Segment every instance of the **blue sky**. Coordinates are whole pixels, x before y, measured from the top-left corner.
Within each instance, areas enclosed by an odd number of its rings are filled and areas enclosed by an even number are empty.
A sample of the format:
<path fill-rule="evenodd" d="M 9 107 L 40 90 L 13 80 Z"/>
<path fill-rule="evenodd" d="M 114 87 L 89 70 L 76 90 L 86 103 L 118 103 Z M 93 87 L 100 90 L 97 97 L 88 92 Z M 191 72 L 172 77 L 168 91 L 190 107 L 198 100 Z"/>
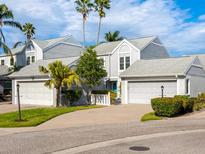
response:
<path fill-rule="evenodd" d="M 173 56 L 201 53 L 205 53 L 205 0 L 180 0 L 112 0 L 111 6 L 112 6 L 111 10 L 107 11 L 107 17 L 103 21 L 101 40 L 103 41 L 104 32 L 119 30 L 124 37 L 133 38 L 153 35 L 157 35 L 168 49 L 169 53 Z M 35 37 L 39 39 L 47 39 L 67 35 L 73 35 L 77 40 L 82 41 L 82 34 L 81 30 L 82 24 L 81 15 L 77 13 L 76 14 L 74 0 L 4 0 L 0 0 L 1 3 L 6 3 L 13 11 L 15 16 L 15 20 L 22 22 L 20 23 L 31 22 L 37 28 Z M 97 13 L 91 13 L 89 16 L 86 27 L 86 37 L 88 43 L 95 42 L 96 38 L 98 18 Z M 7 42 L 10 46 L 16 42 L 25 39 L 24 35 L 20 31 L 5 27 L 4 32 L 7 37 Z"/>

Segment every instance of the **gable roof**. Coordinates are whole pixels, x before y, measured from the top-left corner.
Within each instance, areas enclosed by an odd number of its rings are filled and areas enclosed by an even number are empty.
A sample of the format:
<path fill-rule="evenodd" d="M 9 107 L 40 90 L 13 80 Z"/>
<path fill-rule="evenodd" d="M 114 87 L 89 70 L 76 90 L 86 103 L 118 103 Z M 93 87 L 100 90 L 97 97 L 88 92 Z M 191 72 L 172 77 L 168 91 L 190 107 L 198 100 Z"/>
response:
<path fill-rule="evenodd" d="M 53 46 L 57 44 L 62 42 L 63 43 L 72 44 L 70 45 L 79 46 L 77 47 L 82 48 L 80 43 L 74 39 L 70 34 L 69 36 L 67 36 L 51 39 L 45 40 L 33 39 L 31 40 L 35 43 L 44 51 L 48 48 Z M 15 55 L 22 52 L 25 46 L 26 45 L 23 45 L 16 48 L 12 49 L 11 48 L 11 52 Z M 2 54 L 0 56 L 8 56 L 10 55 Z"/>
<path fill-rule="evenodd" d="M 95 47 L 94 49 L 97 53 L 98 55 L 111 54 L 112 52 L 122 41 L 117 41 L 113 42 L 109 42 L 103 43 Z M 126 40 L 130 43 L 137 48 L 142 51 L 146 46 L 156 38 L 156 36 L 149 36 L 151 37 L 146 37 L 131 39 L 124 39 Z"/>
<path fill-rule="evenodd" d="M 70 66 L 76 63 L 79 58 L 80 57 L 70 57 L 68 58 L 53 59 L 45 60 L 40 60 L 36 62 L 26 66 L 21 69 L 17 72 L 15 72 L 8 76 L 11 78 L 24 77 L 36 77 L 43 76 L 41 77 L 46 76 L 47 78 L 47 75 L 41 74 L 39 71 L 39 66 L 42 66 L 47 67 L 49 63 L 51 63 L 57 60 L 61 60 L 64 65 L 66 65 Z"/>
<path fill-rule="evenodd" d="M 190 55 L 190 56 L 195 57 L 197 56 L 199 58 L 200 62 L 204 69 L 205 69 L 205 54 L 198 54 L 194 55 Z"/>
<path fill-rule="evenodd" d="M 137 61 L 133 64 L 125 71 L 119 76 L 123 77 L 140 77 L 159 76 L 167 76 L 184 75 L 191 65 L 195 59 L 197 57 L 180 57 L 178 58 L 171 58 L 163 59 L 145 60 L 139 60 Z"/>

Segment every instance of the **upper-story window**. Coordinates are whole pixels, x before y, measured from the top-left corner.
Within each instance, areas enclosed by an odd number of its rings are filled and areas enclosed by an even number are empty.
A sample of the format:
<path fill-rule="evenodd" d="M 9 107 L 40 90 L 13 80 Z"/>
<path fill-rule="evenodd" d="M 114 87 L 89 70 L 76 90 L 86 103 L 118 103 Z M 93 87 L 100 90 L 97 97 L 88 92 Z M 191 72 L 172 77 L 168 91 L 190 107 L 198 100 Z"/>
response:
<path fill-rule="evenodd" d="M 123 66 L 125 65 L 124 61 L 124 57 L 120 57 L 120 70 L 124 70 L 125 67 Z"/>
<path fill-rule="evenodd" d="M 1 60 L 1 65 L 4 65 L 5 63 L 5 61 L 3 60 Z"/>
<path fill-rule="evenodd" d="M 31 64 L 30 63 L 30 57 L 27 57 L 27 65 Z"/>
<path fill-rule="evenodd" d="M 35 61 L 35 56 L 32 56 L 31 60 L 33 64 Z"/>
<path fill-rule="evenodd" d="M 125 57 L 126 61 L 126 70 L 130 65 L 130 57 Z"/>
<path fill-rule="evenodd" d="M 128 56 L 122 56 L 124 57 L 120 57 L 120 70 L 124 70 L 128 68 L 130 65 L 130 57 Z"/>

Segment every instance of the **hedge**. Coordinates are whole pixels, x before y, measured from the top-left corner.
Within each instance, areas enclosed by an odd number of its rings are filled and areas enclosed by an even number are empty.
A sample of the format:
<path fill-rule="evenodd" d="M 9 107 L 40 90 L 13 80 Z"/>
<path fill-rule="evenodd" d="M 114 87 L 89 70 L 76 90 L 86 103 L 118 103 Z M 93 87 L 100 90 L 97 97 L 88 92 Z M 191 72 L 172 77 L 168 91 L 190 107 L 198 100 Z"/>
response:
<path fill-rule="evenodd" d="M 178 101 L 174 101 L 176 100 L 173 98 L 154 98 L 156 99 L 152 99 L 151 102 L 152 107 L 155 112 L 156 115 L 158 116 L 171 117 L 175 116 L 180 113 L 183 109 L 182 103 Z"/>

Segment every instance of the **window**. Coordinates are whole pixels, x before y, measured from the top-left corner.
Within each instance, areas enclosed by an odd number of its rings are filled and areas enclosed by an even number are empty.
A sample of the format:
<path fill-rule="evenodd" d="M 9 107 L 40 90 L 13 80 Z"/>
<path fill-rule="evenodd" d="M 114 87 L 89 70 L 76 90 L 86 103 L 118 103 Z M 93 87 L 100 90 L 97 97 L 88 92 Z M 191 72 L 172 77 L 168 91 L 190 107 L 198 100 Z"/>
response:
<path fill-rule="evenodd" d="M 126 70 L 130 65 L 130 57 L 126 57 Z"/>
<path fill-rule="evenodd" d="M 120 57 L 120 70 L 124 70 L 124 57 Z"/>
<path fill-rule="evenodd" d="M 187 79 L 186 82 L 186 94 L 189 94 L 189 79 Z"/>
<path fill-rule="evenodd" d="M 14 64 L 14 59 L 12 57 L 10 60 L 10 65 L 13 66 Z"/>
<path fill-rule="evenodd" d="M 4 65 L 4 60 L 1 60 L 1 65 Z"/>
<path fill-rule="evenodd" d="M 30 57 L 27 57 L 27 65 L 31 64 L 30 63 Z"/>
<path fill-rule="evenodd" d="M 35 56 L 32 56 L 32 63 L 36 62 L 35 61 Z"/>

